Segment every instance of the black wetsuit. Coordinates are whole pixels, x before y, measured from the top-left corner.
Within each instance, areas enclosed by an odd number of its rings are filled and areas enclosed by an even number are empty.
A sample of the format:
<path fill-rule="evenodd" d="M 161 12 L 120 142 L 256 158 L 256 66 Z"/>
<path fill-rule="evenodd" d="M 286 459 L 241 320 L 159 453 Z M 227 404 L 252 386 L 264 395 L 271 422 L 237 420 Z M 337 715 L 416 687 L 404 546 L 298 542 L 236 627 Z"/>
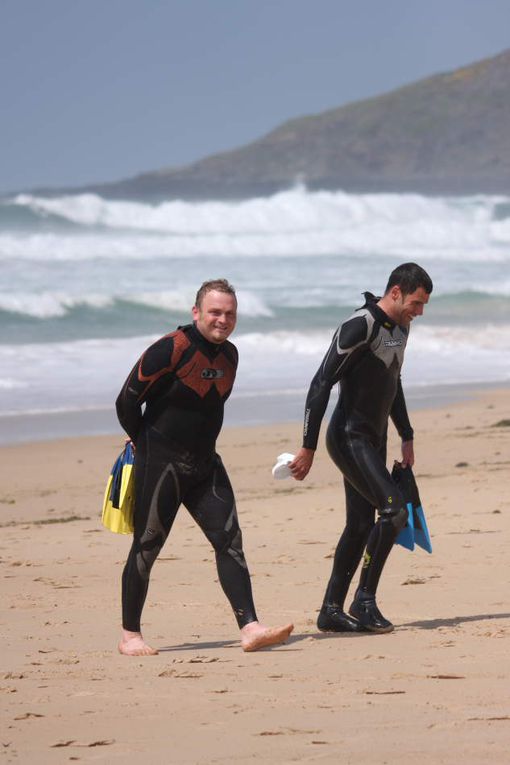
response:
<path fill-rule="evenodd" d="M 227 341 L 217 345 L 206 340 L 193 323 L 163 337 L 147 349 L 129 375 L 116 402 L 119 421 L 136 446 L 135 467 L 135 485 L 136 495 L 133 544 L 122 576 L 123 628 L 130 631 L 140 632 L 140 618 L 147 592 L 150 571 L 170 531 L 180 503 L 184 504 L 214 548 L 220 583 L 231 604 L 240 627 L 257 619 L 253 602 L 250 579 L 242 547 L 242 538 L 231 484 L 214 445 L 222 425 L 224 404 L 230 394 L 235 378 L 238 356 L 235 346 Z"/>
<path fill-rule="evenodd" d="M 398 532 L 407 522 L 407 510 L 401 494 L 386 467 L 387 420 L 391 417 L 403 441 L 412 440 L 413 434 L 406 408 L 400 377 L 408 330 L 395 324 L 377 305 L 377 298 L 365 292 L 366 303 L 339 327 L 334 336 L 330 347 L 310 386 L 306 402 L 303 447 L 316 449 L 321 421 L 325 412 L 333 384 L 340 382 L 340 396 L 328 427 L 326 443 L 330 456 L 343 474 L 346 497 L 346 526 L 337 546 L 332 573 L 324 599 L 324 604 L 342 609 L 349 585 L 366 548 L 359 590 L 374 598 L 382 569 Z M 375 524 L 375 509 L 380 516 Z"/>

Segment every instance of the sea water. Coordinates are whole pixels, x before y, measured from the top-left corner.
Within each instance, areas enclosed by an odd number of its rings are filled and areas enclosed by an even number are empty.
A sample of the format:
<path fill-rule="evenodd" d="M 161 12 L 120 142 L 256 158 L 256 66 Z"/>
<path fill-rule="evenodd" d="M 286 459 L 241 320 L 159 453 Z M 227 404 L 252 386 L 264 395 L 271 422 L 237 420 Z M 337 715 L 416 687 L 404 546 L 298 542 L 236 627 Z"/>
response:
<path fill-rule="evenodd" d="M 115 432 L 114 401 L 127 374 L 142 351 L 156 338 L 188 322 L 197 288 L 205 279 L 225 277 L 237 288 L 240 321 L 232 338 L 241 353 L 236 387 L 227 407 L 227 422 L 242 424 L 301 419 L 307 387 L 329 344 L 333 331 L 362 301 L 365 289 L 381 295 L 390 271 L 401 262 L 416 261 L 426 269 L 434 280 L 434 290 L 424 315 L 413 323 L 402 376 L 409 403 L 434 403 L 439 389 L 451 398 L 463 387 L 510 382 L 510 196 L 483 196 L 432 198 L 415 195 L 312 192 L 301 186 L 269 197 L 233 202 L 171 200 L 157 204 L 107 200 L 93 194 L 48 198 L 24 194 L 0 200 L 0 442 L 64 434 L 49 425 L 52 415 L 66 419 L 71 433 Z"/>

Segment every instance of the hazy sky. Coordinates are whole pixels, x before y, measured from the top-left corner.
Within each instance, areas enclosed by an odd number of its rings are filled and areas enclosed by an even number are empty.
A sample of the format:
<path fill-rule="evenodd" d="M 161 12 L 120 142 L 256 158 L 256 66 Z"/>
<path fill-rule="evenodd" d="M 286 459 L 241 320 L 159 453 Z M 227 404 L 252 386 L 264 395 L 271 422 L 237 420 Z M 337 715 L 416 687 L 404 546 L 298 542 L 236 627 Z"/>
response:
<path fill-rule="evenodd" d="M 403 84 L 496 54 L 510 46 L 510 0 L 227 0 L 0 0 L 0 191 L 116 180 L 143 171 L 185 164 L 209 154 L 241 146 L 265 134 L 289 118 L 317 112 L 384 92 Z"/>

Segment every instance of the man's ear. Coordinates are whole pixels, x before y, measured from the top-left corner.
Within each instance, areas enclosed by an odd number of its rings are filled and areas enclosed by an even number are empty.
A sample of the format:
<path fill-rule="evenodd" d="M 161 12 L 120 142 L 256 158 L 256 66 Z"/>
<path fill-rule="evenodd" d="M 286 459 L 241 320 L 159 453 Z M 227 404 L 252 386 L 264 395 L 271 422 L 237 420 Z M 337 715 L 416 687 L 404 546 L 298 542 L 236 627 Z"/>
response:
<path fill-rule="evenodd" d="M 199 317 L 200 312 L 199 308 L 195 305 L 192 309 L 192 315 L 194 320 L 197 320 Z"/>

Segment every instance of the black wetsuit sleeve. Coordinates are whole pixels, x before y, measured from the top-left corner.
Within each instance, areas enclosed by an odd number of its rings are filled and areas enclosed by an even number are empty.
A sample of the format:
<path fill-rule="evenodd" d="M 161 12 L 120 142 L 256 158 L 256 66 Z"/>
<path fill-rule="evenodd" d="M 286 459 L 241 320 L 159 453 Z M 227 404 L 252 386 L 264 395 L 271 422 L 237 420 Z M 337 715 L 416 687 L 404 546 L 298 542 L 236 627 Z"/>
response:
<path fill-rule="evenodd" d="M 390 414 L 392 420 L 402 441 L 408 441 L 413 440 L 414 433 L 410 423 L 401 381 L 399 376 L 397 391 Z"/>
<path fill-rule="evenodd" d="M 173 370 L 172 361 L 172 354 L 174 346 L 173 336 L 169 335 L 160 339 L 148 348 L 134 366 L 124 384 L 116 401 L 116 409 L 119 422 L 134 443 L 140 431 L 143 419 L 142 405 L 145 401 L 152 386 L 165 375 L 171 374 Z"/>
<path fill-rule="evenodd" d="M 322 420 L 327 407 L 332 386 L 340 380 L 356 362 L 359 357 L 366 349 L 369 334 L 367 322 L 364 316 L 354 316 L 342 324 L 336 332 L 321 365 L 311 382 L 306 401 L 303 438 L 303 448 L 316 449 Z"/>

